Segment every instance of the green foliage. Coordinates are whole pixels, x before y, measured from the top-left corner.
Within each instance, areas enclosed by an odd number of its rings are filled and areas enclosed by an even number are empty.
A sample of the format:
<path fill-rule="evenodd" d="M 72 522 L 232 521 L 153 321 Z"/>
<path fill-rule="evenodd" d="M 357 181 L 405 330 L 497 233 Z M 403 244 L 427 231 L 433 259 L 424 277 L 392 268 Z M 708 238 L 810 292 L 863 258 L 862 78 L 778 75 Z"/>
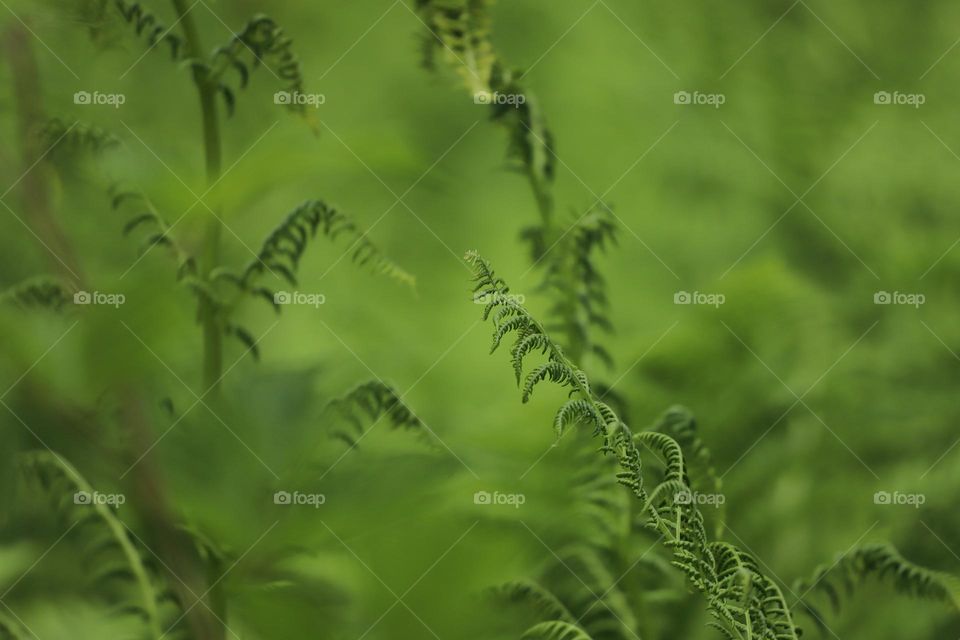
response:
<path fill-rule="evenodd" d="M 49 277 L 37 276 L 29 279 L 5 291 L 0 294 L 0 303 L 11 303 L 19 305 L 25 308 L 43 308 L 58 312 L 73 301 L 73 292 L 59 279 Z"/>
<path fill-rule="evenodd" d="M 332 401 L 327 409 L 327 413 L 343 426 L 333 426 L 331 435 L 346 442 L 350 447 L 356 447 L 360 439 L 366 431 L 366 425 L 378 422 L 385 417 L 394 429 L 419 430 L 423 427 L 422 422 L 402 400 L 392 387 L 376 379 L 360 384 L 343 396 Z"/>
<path fill-rule="evenodd" d="M 546 125 L 535 97 L 520 84 L 523 73 L 513 70 L 497 56 L 491 41 L 493 0 L 420 0 L 418 7 L 430 32 L 425 38 L 428 67 L 433 68 L 438 58 L 454 69 L 464 81 L 478 103 L 489 104 L 492 119 L 509 130 L 508 156 L 527 177 L 540 212 L 540 224 L 525 229 L 521 236 L 530 246 L 531 259 L 534 265 L 543 267 L 544 275 L 541 287 L 552 299 L 548 329 L 561 335 L 569 357 L 582 367 L 585 355 L 592 354 L 609 367 L 613 363 L 611 354 L 591 336 L 590 328 L 612 331 L 606 312 L 608 307 L 604 279 L 595 265 L 596 254 L 615 241 L 615 228 L 612 211 L 605 203 L 595 206 L 585 214 L 575 217 L 568 228 L 559 228 L 554 220 L 552 186 L 555 176 L 555 159 L 553 135 Z"/>
<path fill-rule="evenodd" d="M 516 334 L 511 353 L 511 361 L 526 400 L 537 385 L 547 379 L 569 390 L 571 398 L 558 412 L 569 416 L 584 416 L 576 420 L 591 427 L 594 434 L 602 439 L 602 450 L 616 458 L 622 469 L 616 476 L 643 505 L 648 527 L 659 533 L 674 556 L 673 564 L 685 574 L 689 583 L 703 594 L 713 619 L 710 623 L 728 638 L 761 638 L 773 640 L 796 640 L 799 634 L 779 587 L 761 571 L 753 558 L 730 544 L 709 541 L 703 517 L 694 501 L 677 499 L 681 489 L 690 492 L 683 455 L 679 444 L 666 434 L 648 431 L 634 435 L 609 406 L 596 397 L 585 374 L 572 363 L 544 329 L 509 292 L 509 287 L 478 254 L 468 254 L 467 258 L 474 265 L 476 282 L 475 292 L 489 300 L 483 311 L 484 320 L 492 316 L 495 329 L 495 347 L 506 334 Z M 651 492 L 645 487 L 641 447 L 649 448 L 663 458 L 664 469 L 658 485 Z M 536 352 L 545 355 L 548 362 L 535 367 L 524 377 L 525 359 Z"/>
<path fill-rule="evenodd" d="M 105 40 L 105 34 L 110 30 L 113 23 L 122 22 L 139 38 L 145 38 L 147 46 L 152 49 L 160 43 L 165 44 L 173 60 L 179 62 L 185 55 L 183 38 L 162 22 L 141 2 L 125 0 L 84 0 L 78 7 L 82 20 L 88 24 L 92 36 L 95 41 Z"/>
<path fill-rule="evenodd" d="M 580 628 L 573 624 L 561 621 L 551 621 L 538 624 L 532 627 L 523 634 L 522 640 L 595 640 Z"/>
<path fill-rule="evenodd" d="M 547 127 L 535 97 L 520 84 L 521 73 L 512 70 L 497 55 L 490 40 L 492 20 L 490 14 L 494 0 L 418 0 L 417 8 L 430 33 L 424 35 L 425 64 L 429 68 L 434 68 L 438 58 L 453 69 L 464 82 L 476 102 L 489 105 L 491 119 L 505 127 L 509 133 L 508 158 L 528 177 L 543 215 L 547 218 L 553 206 L 549 190 L 555 176 L 555 155 L 553 149 L 553 135 Z M 497 94 L 504 96 L 504 100 L 496 100 Z"/>
<path fill-rule="evenodd" d="M 493 595 L 497 598 L 510 603 L 522 605 L 537 612 L 544 619 L 573 623 L 574 617 L 564 604 L 552 593 L 544 587 L 537 583 L 529 580 L 517 580 L 505 583 L 491 590 Z"/>
<path fill-rule="evenodd" d="M 266 238 L 256 257 L 239 273 L 226 268 L 220 268 L 212 274 L 213 280 L 231 283 L 247 294 L 266 300 L 279 312 L 280 307 L 276 300 L 276 294 L 272 289 L 258 284 L 261 277 L 268 274 L 276 276 L 292 286 L 297 286 L 296 272 L 310 240 L 316 237 L 318 231 L 334 242 L 344 236 L 351 240 L 348 250 L 353 263 L 412 287 L 415 286 L 415 278 L 386 257 L 366 236 L 347 215 L 319 200 L 310 200 L 294 209 Z"/>
<path fill-rule="evenodd" d="M 9 618 L 4 614 L 0 614 L 0 640 L 22 640 L 28 637 L 29 632 L 24 630 L 13 620 Z"/>
<path fill-rule="evenodd" d="M 80 122 L 69 124 L 60 118 L 55 118 L 48 121 L 41 126 L 38 133 L 42 147 L 54 151 L 64 150 L 72 152 L 87 151 L 95 153 L 114 149 L 120 145 L 120 140 L 111 132 L 100 127 Z"/>
<path fill-rule="evenodd" d="M 172 28 L 162 24 L 143 3 L 124 0 L 86 0 L 81 10 L 95 40 L 102 38 L 103 31 L 108 28 L 111 18 L 122 20 L 139 37 L 144 37 L 151 50 L 161 42 L 167 44 L 173 61 L 185 61 L 202 74 L 204 81 L 217 88 L 230 116 L 235 112 L 237 89 L 244 89 L 248 85 L 252 72 L 261 66 L 267 67 L 270 73 L 278 78 L 288 98 L 304 92 L 303 72 L 299 59 L 292 49 L 292 40 L 271 17 L 261 14 L 253 15 L 239 32 L 235 33 L 228 43 L 216 48 L 208 59 L 188 59 L 186 40 Z M 308 105 L 294 99 L 285 99 L 277 102 L 304 117 L 316 132 L 316 126 Z M 228 81 L 227 76 L 232 73 L 235 79 Z"/>
<path fill-rule="evenodd" d="M 852 597 L 859 586 L 871 580 L 890 584 L 896 592 L 903 595 L 926 600 L 945 603 L 960 611 L 960 581 L 955 576 L 921 567 L 904 558 L 891 544 L 869 544 L 852 549 L 838 556 L 830 566 L 824 565 L 817 568 L 809 579 L 796 582 L 795 589 L 803 599 L 798 605 L 815 622 L 823 633 L 827 631 L 821 612 L 808 602 L 811 592 L 819 593 L 827 598 L 836 613 L 841 610 L 841 591 Z"/>
<path fill-rule="evenodd" d="M 613 364 L 612 356 L 602 345 L 592 339 L 591 329 L 598 329 L 609 334 L 613 329 L 608 317 L 609 307 L 605 279 L 596 265 L 597 254 L 616 241 L 616 227 L 612 213 L 606 205 L 598 205 L 586 214 L 576 219 L 560 238 L 550 246 L 543 227 L 532 227 L 523 234 L 531 245 L 531 256 L 534 263 L 544 262 L 543 289 L 549 293 L 554 301 L 549 310 L 551 321 L 546 326 L 547 330 L 564 335 L 568 353 L 575 362 L 581 362 L 585 354 L 592 354 L 609 367 Z"/>
<path fill-rule="evenodd" d="M 688 477 L 684 480 L 693 490 L 703 493 L 722 494 L 722 480 L 714 468 L 712 453 L 698 434 L 696 421 L 692 413 L 684 407 L 676 406 L 667 410 L 659 419 L 654 429 L 668 435 L 678 443 L 686 460 Z M 724 529 L 725 503 L 718 506 L 716 510 L 715 537 L 722 538 Z"/>
<path fill-rule="evenodd" d="M 292 40 L 274 20 L 266 15 L 258 14 L 249 20 L 240 32 L 236 33 L 228 43 L 216 49 L 213 55 L 209 71 L 210 81 L 218 84 L 229 113 L 233 113 L 235 103 L 235 88 L 225 81 L 225 77 L 230 70 L 236 75 L 236 86 L 241 89 L 247 86 L 252 72 L 263 65 L 283 83 L 284 89 L 288 94 L 302 94 L 304 90 L 304 80 L 300 61 L 292 49 Z M 308 105 L 293 100 L 285 101 L 287 108 L 304 116 L 308 115 Z"/>
<path fill-rule="evenodd" d="M 605 553 L 593 547 L 579 546 L 561 554 L 560 558 L 548 568 L 540 582 L 525 580 L 509 582 L 493 590 L 501 600 L 522 606 L 536 614 L 538 621 L 524 633 L 523 638 L 587 638 L 591 640 L 627 640 L 637 637 L 637 621 L 625 594 L 617 583 L 617 577 L 611 571 Z M 543 583 L 552 585 L 549 591 Z"/>
<path fill-rule="evenodd" d="M 177 280 L 180 281 L 189 276 L 197 277 L 198 271 L 195 258 L 180 246 L 172 232 L 170 226 L 144 194 L 138 191 L 125 191 L 115 186 L 111 190 L 111 202 L 114 210 L 128 212 L 129 217 L 122 230 L 124 236 L 130 236 L 136 232 L 144 234 L 140 249 L 141 255 L 158 246 L 168 249 L 177 261 Z"/>
<path fill-rule="evenodd" d="M 143 622 L 143 639 L 158 640 L 162 637 L 177 638 L 183 632 L 177 626 L 182 617 L 173 592 L 167 587 L 163 578 L 147 564 L 125 526 L 110 507 L 93 499 L 94 490 L 74 468 L 60 456 L 45 450 L 23 455 L 22 469 L 28 482 L 35 483 L 49 496 L 56 510 L 65 522 L 88 568 L 91 591 L 105 598 L 118 614 L 138 616 Z"/>

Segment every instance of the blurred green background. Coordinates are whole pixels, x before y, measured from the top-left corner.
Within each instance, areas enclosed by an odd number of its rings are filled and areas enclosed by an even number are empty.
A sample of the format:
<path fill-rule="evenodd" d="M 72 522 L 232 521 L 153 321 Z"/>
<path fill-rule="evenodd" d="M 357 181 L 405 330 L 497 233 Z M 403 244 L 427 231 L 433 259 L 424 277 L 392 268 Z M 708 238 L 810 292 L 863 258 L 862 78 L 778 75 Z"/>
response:
<path fill-rule="evenodd" d="M 14 454 L 48 447 L 62 454 L 100 491 L 136 495 L 128 469 L 140 455 L 158 472 L 176 516 L 223 551 L 229 627 L 241 638 L 510 638 L 525 628 L 478 595 L 485 587 L 540 572 L 569 546 L 602 536 L 577 487 L 578 470 L 593 463 L 574 439 L 555 445 L 550 421 L 563 393 L 541 393 L 522 406 L 503 353 L 488 358 L 489 329 L 470 300 L 465 250 L 479 250 L 537 314 L 548 308 L 518 232 L 538 219 L 526 181 L 504 168 L 505 135 L 447 72 L 429 73 L 419 65 L 424 26 L 406 0 L 339 3 L 200 2 L 192 8 L 207 48 L 223 43 L 255 12 L 268 12 L 293 39 L 309 91 L 324 94 L 317 134 L 273 102 L 274 77 L 257 70 L 224 126 L 223 261 L 239 268 L 287 212 L 306 199 L 324 199 L 351 215 L 383 251 L 418 278 L 415 292 L 352 266 L 344 244 L 315 239 L 301 264 L 299 290 L 327 296 L 322 307 L 287 307 L 279 319 L 262 303 L 244 304 L 237 317 L 260 343 L 258 364 L 239 342 L 227 341 L 222 399 L 201 403 L 200 336 L 193 295 L 175 283 L 173 262 L 162 249 L 138 259 L 138 239 L 121 235 L 126 218 L 111 209 L 108 187 L 116 181 L 142 189 L 169 222 L 183 245 L 195 250 L 207 210 L 195 201 L 206 190 L 197 96 L 188 69 L 126 33 L 104 51 L 91 44 L 84 25 L 58 3 L 6 0 L 0 10 L 7 64 L 0 65 L 1 285 L 5 289 L 35 275 L 63 270 L 36 207 L 35 177 L 90 290 L 125 294 L 122 307 L 70 307 L 62 314 L 3 306 L 0 376 L 5 487 L 15 486 Z M 617 212 L 619 244 L 602 258 L 616 334 L 601 339 L 616 359 L 613 369 L 588 368 L 625 398 L 630 425 L 640 430 L 675 403 L 692 409 L 724 481 L 729 540 L 755 553 L 769 574 L 786 587 L 859 542 L 887 539 L 917 563 L 960 574 L 958 435 L 960 224 L 960 125 L 958 121 L 960 9 L 954 2 L 664 2 L 511 0 L 495 7 L 493 38 L 502 57 L 524 70 L 555 135 L 558 163 L 555 196 L 561 215 L 579 216 L 601 198 Z M 83 588 L 82 554 L 59 522 L 9 489 L 0 554 L 0 601 L 39 638 L 113 638 L 129 632 Z M 836 638 L 955 638 L 960 622 L 946 607 L 899 598 L 883 587 L 862 592 L 829 624 Z M 378 424 L 353 451 L 329 436 L 323 407 L 355 385 L 377 377 L 392 384 L 431 431 L 420 439 Z M 109 129 L 123 144 L 97 155 L 50 153 L 35 166 L 24 157 L 17 55 L 35 58 L 39 113 Z M 659 606 L 645 638 L 713 638 L 697 595 Z M 295 489 L 327 496 L 319 509 L 274 506 L 272 492 Z M 125 399 L 140 397 L 149 438 L 138 442 L 123 428 Z M 76 91 L 124 94 L 121 108 L 74 104 Z M 132 497 L 117 514 L 150 544 L 150 528 Z M 520 507 L 474 504 L 475 491 L 525 494 Z M 922 507 L 875 504 L 877 490 L 926 496 Z M 679 291 L 723 294 L 720 307 L 674 304 Z M 724 95 L 721 107 L 675 103 L 679 91 Z M 874 304 L 882 291 L 925 295 L 921 306 Z M 923 95 L 922 106 L 875 103 L 880 92 Z M 287 584 L 266 567 L 293 549 Z M 151 7 L 167 25 L 175 20 L 172 7 L 154 0 Z M 653 541 L 626 550 L 638 561 Z M 174 406 L 177 423 L 160 406 L 165 398 Z"/>

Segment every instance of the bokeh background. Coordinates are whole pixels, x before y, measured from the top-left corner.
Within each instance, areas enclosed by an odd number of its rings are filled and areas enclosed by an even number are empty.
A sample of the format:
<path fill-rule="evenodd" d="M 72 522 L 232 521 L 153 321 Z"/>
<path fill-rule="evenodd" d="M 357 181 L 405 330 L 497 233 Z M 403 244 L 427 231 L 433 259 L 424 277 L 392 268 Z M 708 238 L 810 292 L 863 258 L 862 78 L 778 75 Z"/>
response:
<path fill-rule="evenodd" d="M 121 235 L 126 218 L 110 208 L 110 184 L 136 184 L 166 217 L 185 246 L 196 246 L 206 212 L 196 198 L 205 191 L 198 102 L 189 72 L 126 33 L 105 50 L 93 46 L 83 24 L 56 3 L 6 0 L 0 9 L 7 63 L 0 65 L 0 248 L 4 290 L 36 274 L 63 274 L 61 259 L 81 268 L 86 287 L 127 297 L 121 308 L 68 306 L 60 315 L 6 304 L 0 313 L 4 349 L 0 360 L 5 516 L 0 559 L 0 601 L 40 639 L 126 637 L 126 623 L 85 588 L 84 552 L 46 504 L 23 505 L 14 456 L 47 446 L 63 455 L 100 491 L 136 496 L 128 469 L 139 457 L 157 471 L 176 518 L 223 552 L 229 626 L 241 638 L 509 638 L 523 633 L 511 612 L 484 604 L 484 587 L 540 574 L 570 547 L 602 536 L 577 480 L 593 460 L 574 439 L 556 444 L 550 423 L 562 393 L 541 393 L 522 406 L 504 353 L 488 357 L 489 330 L 471 299 L 465 250 L 480 250 L 537 314 L 548 308 L 518 233 L 538 217 L 524 178 L 504 168 L 506 136 L 449 73 L 421 68 L 423 26 L 407 0 L 360 0 L 346 4 L 201 0 L 193 7 L 207 48 L 222 44 L 254 13 L 267 12 L 292 36 L 310 91 L 324 94 L 317 134 L 273 102 L 274 78 L 259 69 L 224 125 L 224 263 L 241 267 L 284 214 L 308 198 L 332 202 L 370 231 L 370 239 L 418 279 L 415 292 L 351 265 L 343 244 L 317 238 L 301 264 L 299 290 L 325 295 L 322 307 L 286 307 L 280 317 L 256 301 L 240 306 L 237 317 L 259 341 L 260 363 L 228 341 L 222 399 L 201 403 L 200 336 L 193 295 L 175 282 L 174 265 L 162 249 L 139 258 L 140 239 Z M 960 224 L 959 7 L 952 2 L 632 2 L 625 0 L 510 1 L 495 6 L 494 40 L 502 57 L 523 70 L 556 137 L 558 211 L 572 220 L 602 199 L 617 213 L 619 243 L 602 258 L 616 334 L 602 338 L 616 364 L 587 369 L 622 395 L 634 430 L 650 425 L 671 404 L 691 408 L 724 482 L 729 540 L 753 552 L 785 588 L 856 544 L 887 539 L 917 563 L 960 574 L 958 438 Z M 859 592 L 828 623 L 836 638 L 953 638 L 960 635 L 957 613 L 942 605 L 902 599 L 880 585 Z M 421 438 L 378 424 L 355 450 L 330 437 L 323 407 L 358 383 L 378 378 L 391 383 L 429 428 Z M 28 89 L 14 62 L 34 58 L 37 112 L 108 129 L 122 144 L 99 154 L 55 152 L 28 163 L 18 99 Z M 642 638 L 713 638 L 698 595 L 630 603 Z M 296 489 L 327 496 L 320 509 L 273 505 L 273 491 Z M 146 544 L 156 544 L 134 496 L 117 513 Z M 128 398 L 141 399 L 147 438 L 137 442 L 124 427 Z M 121 108 L 74 104 L 75 91 L 126 95 Z M 474 504 L 476 490 L 525 495 L 522 507 Z M 679 291 L 723 294 L 721 306 L 674 304 Z M 724 95 L 721 107 L 675 103 L 677 91 Z M 922 506 L 876 504 L 877 491 L 924 495 Z M 923 305 L 874 304 L 877 292 L 923 294 Z M 923 105 L 876 104 L 876 91 L 923 96 Z M 63 235 L 58 246 L 36 211 L 39 191 Z M 151 8 L 169 25 L 172 7 L 154 0 Z M 281 581 L 270 566 L 293 550 Z M 639 562 L 653 540 L 624 550 Z"/>

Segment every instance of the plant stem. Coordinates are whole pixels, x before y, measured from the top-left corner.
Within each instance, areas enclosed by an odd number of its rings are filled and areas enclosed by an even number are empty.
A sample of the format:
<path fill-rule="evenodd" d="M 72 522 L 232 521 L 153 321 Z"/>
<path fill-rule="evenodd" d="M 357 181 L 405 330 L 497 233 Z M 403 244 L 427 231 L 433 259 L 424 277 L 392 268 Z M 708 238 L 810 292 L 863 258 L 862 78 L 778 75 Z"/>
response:
<path fill-rule="evenodd" d="M 211 81 L 208 67 L 202 63 L 204 56 L 199 31 L 191 13 L 192 6 L 188 6 L 186 0 L 172 0 L 179 21 L 182 25 L 187 55 L 192 63 L 193 78 L 198 90 L 200 100 L 207 188 L 202 197 L 212 194 L 213 207 L 203 203 L 209 212 L 207 219 L 199 265 L 201 276 L 209 281 L 211 272 L 218 266 L 222 223 L 217 212 L 220 205 L 218 186 L 222 173 L 222 153 L 219 117 L 216 104 L 217 88 Z M 207 297 L 202 297 L 199 308 L 199 315 L 203 330 L 203 377 L 204 393 L 217 394 L 222 373 L 222 327 L 216 304 Z M 217 588 L 216 580 L 210 578 L 209 598 L 211 605 L 203 605 L 208 612 L 201 612 L 193 629 L 196 640 L 222 640 L 226 635 L 226 609 L 222 587 Z"/>
<path fill-rule="evenodd" d="M 210 80 L 208 68 L 198 63 L 203 57 L 199 32 L 186 0 L 172 0 L 184 33 L 187 56 L 193 61 L 193 77 L 199 93 L 202 116 L 202 124 L 208 193 L 213 192 L 213 208 L 208 207 L 209 211 L 203 243 L 200 267 L 203 277 L 209 277 L 210 272 L 219 264 L 219 249 L 222 224 L 216 211 L 220 201 L 216 188 L 222 173 L 222 154 L 219 119 L 216 102 L 216 88 Z M 203 371 L 204 391 L 216 393 L 222 373 L 222 329 L 215 305 L 210 300 L 200 299 L 200 320 L 203 327 Z"/>
<path fill-rule="evenodd" d="M 45 253 L 53 269 L 80 289 L 85 289 L 85 278 L 78 259 L 67 235 L 54 214 L 50 196 L 51 191 L 50 182 L 52 177 L 49 168 L 41 161 L 48 150 L 40 148 L 37 128 L 44 120 L 41 98 L 39 65 L 34 54 L 32 35 L 27 24 L 16 23 L 4 31 L 2 38 L 3 53 L 10 68 L 15 109 L 20 138 L 20 150 L 23 163 L 21 189 L 23 196 L 23 206 L 31 227 L 47 249 Z"/>

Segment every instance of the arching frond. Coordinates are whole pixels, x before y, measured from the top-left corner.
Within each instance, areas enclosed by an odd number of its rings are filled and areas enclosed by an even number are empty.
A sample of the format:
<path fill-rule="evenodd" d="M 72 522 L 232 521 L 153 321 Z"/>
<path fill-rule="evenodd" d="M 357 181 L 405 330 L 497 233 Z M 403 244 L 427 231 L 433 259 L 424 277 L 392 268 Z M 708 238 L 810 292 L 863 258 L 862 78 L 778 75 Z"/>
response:
<path fill-rule="evenodd" d="M 168 26 L 164 24 L 141 2 L 126 0 L 84 0 L 79 8 L 83 13 L 85 22 L 90 25 L 94 39 L 98 41 L 100 35 L 112 21 L 123 21 L 136 37 L 144 39 L 150 50 L 164 48 L 168 50 L 173 60 L 178 62 L 185 55 L 183 39 Z"/>
<path fill-rule="evenodd" d="M 801 595 L 801 602 L 797 604 L 824 632 L 823 616 L 809 601 L 809 594 L 819 593 L 829 600 L 835 612 L 840 612 L 842 602 L 841 591 L 849 597 L 853 596 L 858 586 L 870 580 L 891 585 L 896 592 L 906 596 L 948 604 L 960 611 L 960 579 L 950 574 L 924 568 L 906 559 L 891 544 L 870 544 L 860 546 L 838 556 L 832 564 L 819 566 L 809 579 L 798 581 L 794 590 Z"/>
<path fill-rule="evenodd" d="M 229 42 L 215 50 L 210 66 L 210 81 L 217 83 L 230 113 L 235 102 L 235 88 L 245 89 L 253 72 L 263 66 L 276 77 L 286 95 L 275 101 L 287 108 L 304 116 L 310 106 L 297 98 L 304 93 L 304 80 L 300 60 L 292 49 L 292 40 L 272 18 L 260 13 L 249 20 L 239 32 L 235 33 Z M 232 83 L 227 81 L 227 74 L 231 74 L 236 78 Z"/>
<path fill-rule="evenodd" d="M 402 400 L 392 387 L 378 380 L 373 380 L 359 385 L 343 396 L 330 403 L 327 412 L 338 419 L 336 425 L 331 428 L 331 435 L 346 442 L 350 447 L 355 447 L 371 423 L 386 418 L 393 428 L 413 430 L 420 430 L 423 426 L 422 422 Z"/>
<path fill-rule="evenodd" d="M 530 377 L 524 388 L 525 397 L 538 384 L 550 379 L 568 388 L 573 399 L 584 401 L 574 415 L 579 422 L 592 423 L 594 434 L 602 439 L 602 450 L 616 458 L 621 470 L 616 476 L 644 506 L 649 526 L 661 535 L 665 546 L 673 553 L 673 564 L 684 572 L 689 583 L 702 593 L 717 627 L 731 638 L 751 637 L 769 640 L 797 640 L 798 632 L 780 589 L 759 570 L 758 564 L 747 554 L 726 543 L 710 543 L 702 515 L 695 501 L 679 499 L 684 492 L 655 488 L 652 494 L 645 489 L 641 448 L 651 448 L 664 463 L 664 486 L 668 489 L 684 488 L 690 494 L 683 454 L 679 444 L 668 435 L 657 432 L 643 432 L 635 436 L 610 407 L 599 400 L 591 389 L 586 376 L 548 335 L 541 324 L 509 293 L 509 287 L 478 254 L 471 252 L 466 257 L 473 264 L 476 284 L 475 291 L 489 300 L 483 311 L 483 318 L 494 317 L 495 330 L 499 328 L 496 318 L 518 319 L 505 334 L 515 334 L 516 341 L 511 354 L 513 368 L 521 377 L 525 367 L 525 358 L 543 352 L 554 374 Z M 517 347 L 534 335 L 541 336 L 542 349 L 532 350 Z M 731 575 L 738 576 L 740 589 L 732 587 Z"/>
<path fill-rule="evenodd" d="M 564 604 L 550 591 L 536 582 L 528 580 L 515 580 L 496 587 L 492 591 L 495 597 L 517 604 L 521 604 L 529 607 L 545 620 L 550 621 L 561 621 L 573 623 L 574 617 Z"/>
<path fill-rule="evenodd" d="M 696 421 L 692 413 L 684 407 L 676 406 L 667 410 L 658 420 L 654 428 L 657 431 L 667 434 L 679 444 L 686 460 L 688 477 L 687 482 L 693 490 L 703 493 L 722 494 L 722 480 L 715 470 L 711 452 L 698 434 Z M 723 535 L 725 515 L 725 504 L 719 504 L 716 510 L 715 527 L 715 535 L 718 539 Z"/>
<path fill-rule="evenodd" d="M 383 255 L 349 217 L 322 201 L 310 200 L 295 209 L 268 235 L 256 257 L 238 274 L 225 270 L 219 270 L 214 277 L 232 283 L 251 295 L 262 298 L 274 304 L 276 295 L 272 290 L 257 284 L 260 277 L 268 273 L 275 275 L 293 287 L 297 284 L 296 273 L 310 240 L 315 237 L 318 231 L 335 241 L 343 237 L 351 240 L 348 251 L 353 262 L 376 273 L 384 275 L 411 287 L 415 285 L 415 278 Z"/>
<path fill-rule="evenodd" d="M 175 596 L 157 573 L 149 568 L 125 526 L 116 515 L 112 507 L 96 499 L 94 490 L 73 467 L 60 456 L 45 450 L 24 455 L 20 465 L 27 481 L 35 483 L 50 497 L 58 513 L 71 526 L 71 535 L 84 548 L 81 556 L 89 565 L 91 583 L 104 592 L 115 594 L 111 601 L 112 606 L 120 601 L 119 611 L 132 613 L 143 619 L 145 639 L 158 640 L 169 629 L 168 638 L 180 637 L 182 628 L 169 628 L 179 620 L 179 609 Z"/>
<path fill-rule="evenodd" d="M 520 640 L 594 640 L 583 629 L 574 624 L 562 621 L 551 621 L 537 624 L 526 631 Z"/>

